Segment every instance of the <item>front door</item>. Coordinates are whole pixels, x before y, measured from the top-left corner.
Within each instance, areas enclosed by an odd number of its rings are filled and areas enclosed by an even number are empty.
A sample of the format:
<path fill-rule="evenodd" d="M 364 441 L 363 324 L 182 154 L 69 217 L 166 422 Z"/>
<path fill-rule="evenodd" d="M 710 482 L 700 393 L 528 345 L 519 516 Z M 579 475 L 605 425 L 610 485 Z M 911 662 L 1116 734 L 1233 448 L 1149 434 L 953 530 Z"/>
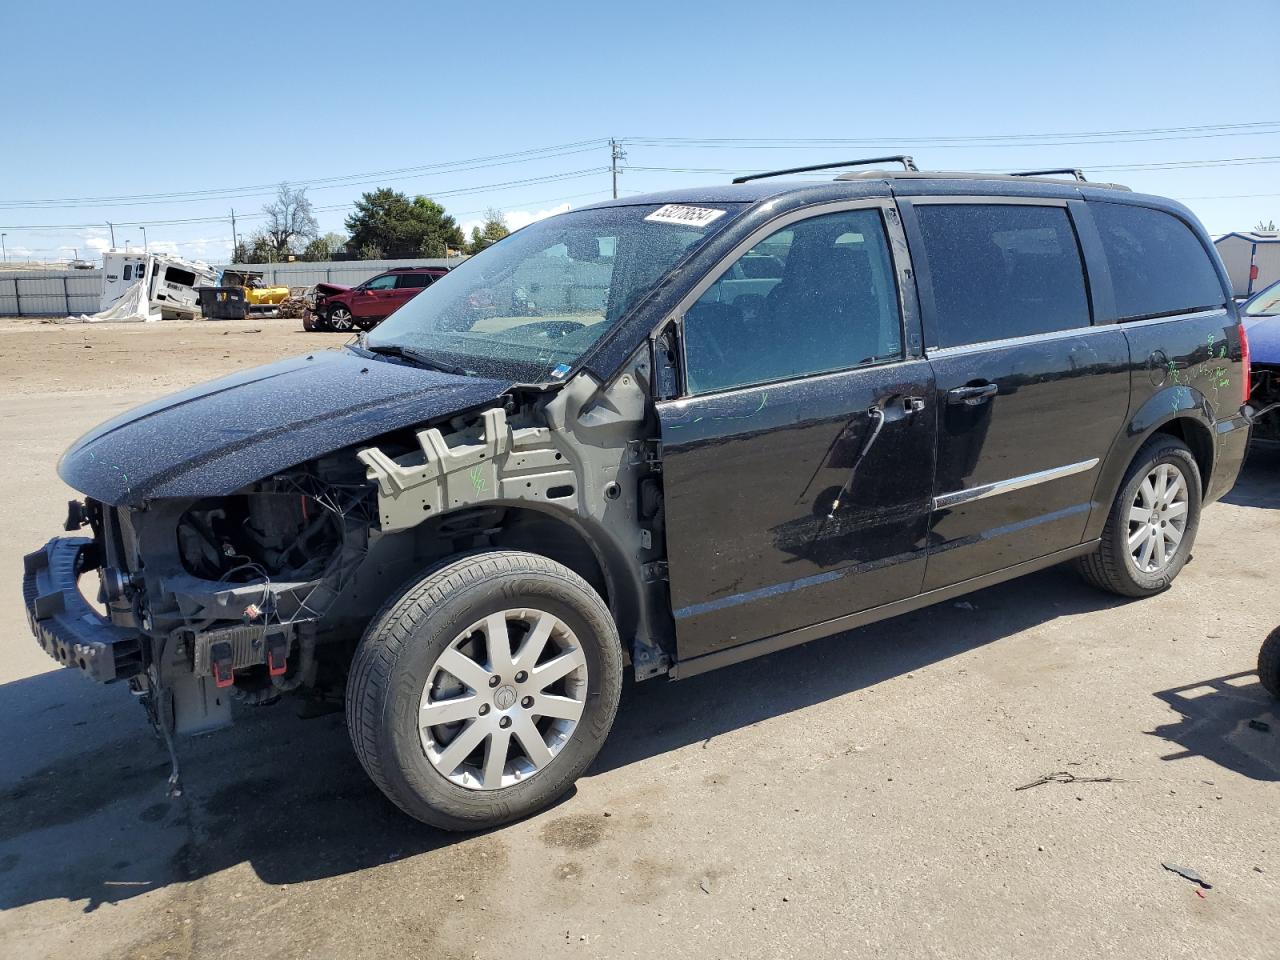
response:
<path fill-rule="evenodd" d="M 1115 324 L 1094 325 L 1074 214 L 1082 218 L 1088 214 L 1065 201 L 1018 202 L 929 198 L 902 203 L 916 270 L 928 352 L 936 381 L 938 448 L 926 590 L 950 585 L 1080 544 L 1101 465 L 1126 418 L 1129 401 L 1128 346 Z"/>
<path fill-rule="evenodd" d="M 832 619 L 917 593 L 922 582 L 935 444 L 931 366 L 903 344 L 920 341 L 904 330 L 900 281 L 909 276 L 901 235 L 891 203 L 865 201 L 818 214 L 796 214 L 742 244 L 732 262 L 697 287 L 683 317 L 684 395 L 658 404 L 662 432 L 667 554 L 679 653 L 682 660 Z"/>
<path fill-rule="evenodd" d="M 381 318 L 390 314 L 394 308 L 393 302 L 395 295 L 396 275 L 390 274 L 373 278 L 351 298 L 353 315 L 362 319 Z"/>

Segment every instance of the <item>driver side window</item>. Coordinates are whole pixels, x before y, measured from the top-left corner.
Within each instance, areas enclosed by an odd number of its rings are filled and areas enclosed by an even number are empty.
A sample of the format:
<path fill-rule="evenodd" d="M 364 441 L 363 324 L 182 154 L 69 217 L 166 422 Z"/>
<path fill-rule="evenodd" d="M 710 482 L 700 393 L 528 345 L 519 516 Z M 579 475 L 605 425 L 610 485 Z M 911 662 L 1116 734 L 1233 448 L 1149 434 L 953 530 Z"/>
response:
<path fill-rule="evenodd" d="M 791 225 L 764 238 L 728 268 L 685 314 L 684 333 L 688 392 L 701 394 L 852 368 L 901 358 L 903 342 L 896 281 L 879 209 L 864 209 L 817 216 Z"/>

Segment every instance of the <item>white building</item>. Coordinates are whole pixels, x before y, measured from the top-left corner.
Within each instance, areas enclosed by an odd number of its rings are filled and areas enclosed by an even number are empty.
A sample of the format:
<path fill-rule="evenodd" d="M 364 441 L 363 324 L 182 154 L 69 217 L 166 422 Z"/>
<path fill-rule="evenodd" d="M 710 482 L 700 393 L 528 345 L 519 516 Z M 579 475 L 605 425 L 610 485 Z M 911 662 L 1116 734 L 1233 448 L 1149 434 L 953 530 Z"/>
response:
<path fill-rule="evenodd" d="M 1233 297 L 1247 297 L 1280 278 L 1280 232 L 1262 232 L 1246 231 L 1229 233 L 1215 240 L 1215 245 L 1227 269 L 1232 285 Z"/>

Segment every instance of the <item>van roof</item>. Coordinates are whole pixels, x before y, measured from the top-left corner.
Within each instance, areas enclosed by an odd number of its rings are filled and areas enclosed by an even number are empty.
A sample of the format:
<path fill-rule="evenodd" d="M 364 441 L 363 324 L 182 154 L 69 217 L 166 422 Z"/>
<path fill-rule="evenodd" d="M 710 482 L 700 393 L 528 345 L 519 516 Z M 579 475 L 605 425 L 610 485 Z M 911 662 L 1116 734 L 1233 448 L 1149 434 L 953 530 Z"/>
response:
<path fill-rule="evenodd" d="M 1063 168 L 1072 174 L 1071 179 L 1042 172 L 1038 175 L 996 174 L 982 172 L 872 169 L 841 174 L 830 180 L 777 179 L 768 175 L 738 183 L 725 183 L 674 189 L 599 202 L 579 209 L 656 204 L 758 203 L 783 197 L 809 203 L 865 197 L 936 195 L 1121 200 L 1168 209 L 1186 210 L 1180 203 L 1163 197 L 1135 193 L 1125 186 L 1077 179 L 1070 168 Z"/>

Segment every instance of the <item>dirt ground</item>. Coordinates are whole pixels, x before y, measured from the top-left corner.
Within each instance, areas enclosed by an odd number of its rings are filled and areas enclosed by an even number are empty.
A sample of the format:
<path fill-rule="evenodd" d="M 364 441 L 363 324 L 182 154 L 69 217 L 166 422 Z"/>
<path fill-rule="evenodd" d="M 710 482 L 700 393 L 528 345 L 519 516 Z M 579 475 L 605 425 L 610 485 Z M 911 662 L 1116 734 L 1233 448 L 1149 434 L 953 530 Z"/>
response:
<path fill-rule="evenodd" d="M 18 593 L 22 554 L 58 533 L 70 492 L 55 476 L 56 457 L 84 429 L 147 398 L 232 369 L 341 343 L 342 336 L 301 333 L 298 321 L 72 327 L 0 320 L 0 531 L 0 955 L 18 958 L 190 958 L 902 957 L 1273 958 L 1280 954 L 1280 708 L 1251 674 L 1260 641 L 1280 620 L 1275 551 L 1280 533 L 1280 453 L 1254 455 L 1235 491 L 1205 512 L 1193 561 L 1167 594 L 1131 603 L 1089 590 L 1068 570 L 1051 570 L 953 603 L 686 681 L 629 685 L 611 741 L 570 798 L 540 816 L 484 835 L 448 836 L 404 819 L 366 780 L 348 745 L 341 715 L 302 718 L 291 704 L 240 715 L 236 726 L 184 746 L 185 796 L 165 799 L 166 761 L 125 688 L 99 686 L 52 665 L 29 637 Z M 1161 866 L 1165 862 L 1198 871 L 1212 887 L 1206 890 Z"/>

